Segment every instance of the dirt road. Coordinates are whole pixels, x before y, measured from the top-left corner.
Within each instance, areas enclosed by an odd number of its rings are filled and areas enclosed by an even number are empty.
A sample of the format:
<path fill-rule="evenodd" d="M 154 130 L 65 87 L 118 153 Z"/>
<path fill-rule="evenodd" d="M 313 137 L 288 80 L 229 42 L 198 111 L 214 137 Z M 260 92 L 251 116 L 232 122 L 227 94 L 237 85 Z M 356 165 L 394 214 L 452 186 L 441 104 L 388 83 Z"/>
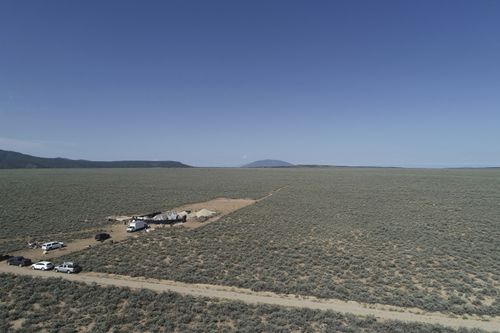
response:
<path fill-rule="evenodd" d="M 410 309 L 384 305 L 365 304 L 331 299 L 327 300 L 318 299 L 313 297 L 298 297 L 294 295 L 283 295 L 267 292 L 254 292 L 248 289 L 235 288 L 222 286 L 197 284 L 189 284 L 172 281 L 141 278 L 99 273 L 59 274 L 51 271 L 45 272 L 11 266 L 0 262 L 0 272 L 34 276 L 47 278 L 52 277 L 60 277 L 68 280 L 87 283 L 96 283 L 103 286 L 111 286 L 126 287 L 134 289 L 148 289 L 158 292 L 171 291 L 186 295 L 210 297 L 239 301 L 252 304 L 268 304 L 288 307 L 305 308 L 323 310 L 330 310 L 342 313 L 347 313 L 362 316 L 373 316 L 380 320 L 397 320 L 407 322 L 415 322 L 444 325 L 454 328 L 477 328 L 491 332 L 500 332 L 500 317 L 490 318 L 487 322 L 477 318 L 466 319 L 455 318 L 439 313 L 431 313 L 416 309 Z"/>

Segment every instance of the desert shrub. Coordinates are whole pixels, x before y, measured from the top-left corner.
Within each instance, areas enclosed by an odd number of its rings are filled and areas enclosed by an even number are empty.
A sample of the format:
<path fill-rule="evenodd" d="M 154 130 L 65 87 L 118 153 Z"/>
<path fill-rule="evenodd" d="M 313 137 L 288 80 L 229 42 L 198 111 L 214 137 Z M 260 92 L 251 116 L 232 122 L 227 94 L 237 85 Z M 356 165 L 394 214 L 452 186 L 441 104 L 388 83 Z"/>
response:
<path fill-rule="evenodd" d="M 157 293 L 147 290 L 133 290 L 115 287 L 101 287 L 54 278 L 46 279 L 0 274 L 0 332 L 37 332 L 41 331 L 54 332 L 174 332 L 288 332 L 292 331 L 311 332 L 386 332 L 390 333 L 403 332 L 414 333 L 418 332 L 451 333 L 457 331 L 437 325 L 429 325 L 391 321 L 378 322 L 374 317 L 363 318 L 327 311 L 303 309 L 292 309 L 268 305 L 254 305 L 199 297 L 183 296 L 173 293 Z M 16 329 L 12 325 L 13 321 L 23 319 L 22 325 Z M 479 331 L 458 330 L 462 333 Z M 39 306 L 44 300 L 48 300 L 43 307 Z M 27 299 L 34 303 L 27 305 Z"/>
<path fill-rule="evenodd" d="M 287 169 L 270 172 L 280 180 L 275 183 L 288 182 L 287 187 L 266 199 L 200 229 L 165 228 L 135 240 L 103 246 L 75 256 L 89 270 L 198 283 L 218 284 L 286 293 L 415 307 L 431 311 L 500 315 L 500 265 L 498 207 L 500 196 L 500 170 L 490 170 Z M 169 256 L 169 264 L 161 260 Z M 483 295 L 481 303 L 474 301 Z"/>

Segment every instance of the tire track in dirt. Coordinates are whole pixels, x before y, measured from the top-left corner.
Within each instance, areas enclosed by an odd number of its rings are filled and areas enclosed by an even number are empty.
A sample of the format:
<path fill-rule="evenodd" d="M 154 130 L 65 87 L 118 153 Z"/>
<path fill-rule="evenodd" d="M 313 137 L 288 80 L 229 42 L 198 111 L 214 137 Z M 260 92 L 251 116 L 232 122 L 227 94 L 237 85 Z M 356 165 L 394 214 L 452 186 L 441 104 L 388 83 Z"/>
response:
<path fill-rule="evenodd" d="M 270 197 L 281 190 L 289 186 L 284 186 L 282 187 L 281 187 L 268 193 L 268 194 L 260 198 L 255 200 L 255 202 L 259 202 L 264 200 Z"/>

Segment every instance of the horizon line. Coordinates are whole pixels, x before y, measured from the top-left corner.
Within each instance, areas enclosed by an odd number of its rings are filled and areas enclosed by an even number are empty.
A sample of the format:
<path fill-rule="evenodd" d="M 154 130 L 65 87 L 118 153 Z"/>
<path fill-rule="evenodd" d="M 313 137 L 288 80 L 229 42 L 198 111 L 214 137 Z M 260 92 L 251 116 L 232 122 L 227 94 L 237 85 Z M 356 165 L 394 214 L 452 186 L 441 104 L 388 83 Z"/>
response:
<path fill-rule="evenodd" d="M 500 165 L 490 164 L 481 164 L 463 163 L 462 165 L 455 163 L 403 164 L 346 164 L 342 163 L 338 164 L 310 163 L 295 163 L 285 162 L 292 164 L 291 166 L 250 167 L 245 167 L 247 163 L 240 165 L 192 165 L 176 159 L 163 159 L 159 160 L 153 159 L 122 159 L 114 160 L 74 159 L 60 156 L 52 157 L 37 156 L 12 150 L 5 150 L 0 148 L 0 150 L 7 152 L 20 154 L 37 158 L 52 159 L 63 159 L 77 161 L 102 162 L 178 162 L 194 168 L 241 168 L 254 169 L 267 168 L 271 169 L 276 168 L 308 168 L 306 167 L 315 168 L 388 168 L 413 169 L 485 169 L 500 168 Z M 250 163 L 260 161 L 269 160 L 271 159 L 258 159 Z M 284 162 L 284 160 L 278 160 Z"/>

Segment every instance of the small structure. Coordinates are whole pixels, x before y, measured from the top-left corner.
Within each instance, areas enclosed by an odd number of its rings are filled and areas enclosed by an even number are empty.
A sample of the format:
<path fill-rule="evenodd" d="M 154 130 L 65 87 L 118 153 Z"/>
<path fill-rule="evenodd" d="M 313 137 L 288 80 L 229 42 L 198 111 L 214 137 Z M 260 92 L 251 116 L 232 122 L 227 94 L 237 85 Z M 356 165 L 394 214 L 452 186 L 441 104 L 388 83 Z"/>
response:
<path fill-rule="evenodd" d="M 180 222 L 185 222 L 187 217 L 187 214 L 185 215 L 176 214 L 178 213 L 175 211 L 166 211 L 168 212 L 158 214 L 151 218 L 145 219 L 146 222 L 154 224 L 172 224 Z"/>

